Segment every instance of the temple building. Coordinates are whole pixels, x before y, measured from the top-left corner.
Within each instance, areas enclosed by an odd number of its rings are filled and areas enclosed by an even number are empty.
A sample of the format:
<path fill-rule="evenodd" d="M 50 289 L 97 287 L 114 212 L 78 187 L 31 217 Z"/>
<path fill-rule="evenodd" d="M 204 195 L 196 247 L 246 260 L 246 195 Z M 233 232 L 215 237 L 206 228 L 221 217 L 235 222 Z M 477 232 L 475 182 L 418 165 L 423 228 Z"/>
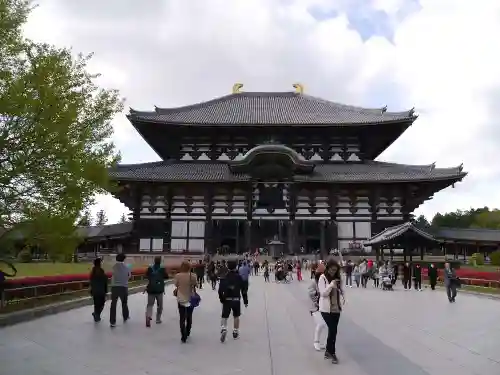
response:
<path fill-rule="evenodd" d="M 324 253 L 334 249 L 361 249 L 363 241 L 387 227 L 408 221 L 413 211 L 437 192 L 461 180 L 466 175 L 461 165 L 453 168 L 437 168 L 433 165 L 405 165 L 374 160 L 386 149 L 418 118 L 414 111 L 391 112 L 385 107 L 372 109 L 340 104 L 305 94 L 300 84 L 294 84 L 295 92 L 243 92 L 241 84 L 235 84 L 232 94 L 200 103 L 176 108 L 157 108 L 153 111 L 130 110 L 128 118 L 138 132 L 160 157 L 162 161 L 139 164 L 119 165 L 110 171 L 111 178 L 117 182 L 119 189 L 113 194 L 132 211 L 133 220 L 130 243 L 126 247 L 126 252 L 173 252 L 214 253 L 222 248 L 239 253 L 265 247 L 272 241 L 281 242 L 285 253 L 300 253 L 320 250 Z"/>

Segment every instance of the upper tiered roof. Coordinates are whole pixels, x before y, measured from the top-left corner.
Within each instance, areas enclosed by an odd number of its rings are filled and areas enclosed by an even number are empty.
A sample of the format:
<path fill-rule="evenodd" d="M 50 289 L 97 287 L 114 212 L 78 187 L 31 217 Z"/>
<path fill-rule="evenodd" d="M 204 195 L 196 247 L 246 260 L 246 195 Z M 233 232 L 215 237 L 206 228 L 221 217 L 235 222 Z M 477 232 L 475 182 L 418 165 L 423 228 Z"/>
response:
<path fill-rule="evenodd" d="M 305 125 L 328 126 L 340 126 L 373 125 L 384 123 L 405 122 L 412 122 L 417 118 L 413 109 L 400 112 L 388 112 L 386 107 L 373 109 L 341 104 L 296 92 L 242 92 L 232 94 L 197 104 L 174 108 L 160 108 L 156 107 L 154 111 L 138 111 L 131 109 L 128 117 L 131 122 L 152 122 L 156 123 L 198 126 L 231 125 L 245 125 L 256 126 L 282 125 L 301 126 Z"/>

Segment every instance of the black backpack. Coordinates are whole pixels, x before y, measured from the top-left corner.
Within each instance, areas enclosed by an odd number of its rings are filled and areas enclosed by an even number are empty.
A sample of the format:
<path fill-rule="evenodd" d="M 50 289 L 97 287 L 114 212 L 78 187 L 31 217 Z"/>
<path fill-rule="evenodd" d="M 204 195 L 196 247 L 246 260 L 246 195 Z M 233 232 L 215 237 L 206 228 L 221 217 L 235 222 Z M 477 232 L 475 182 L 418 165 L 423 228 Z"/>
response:
<path fill-rule="evenodd" d="M 152 267 L 150 267 L 151 273 L 149 277 L 149 280 L 147 288 L 147 292 L 153 294 L 159 294 L 164 293 L 165 289 L 165 269 L 162 267 L 155 269 Z"/>

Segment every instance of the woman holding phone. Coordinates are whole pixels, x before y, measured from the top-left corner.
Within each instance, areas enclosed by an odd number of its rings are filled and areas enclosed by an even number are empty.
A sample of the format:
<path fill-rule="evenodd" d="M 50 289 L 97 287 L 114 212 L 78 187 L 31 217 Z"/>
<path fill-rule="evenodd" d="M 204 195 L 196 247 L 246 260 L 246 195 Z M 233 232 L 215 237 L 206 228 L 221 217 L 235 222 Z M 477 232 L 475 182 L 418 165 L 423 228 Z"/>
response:
<path fill-rule="evenodd" d="M 320 277 L 318 281 L 319 301 L 319 310 L 328 328 L 328 333 L 325 351 L 324 358 L 330 360 L 335 364 L 339 363 L 336 354 L 336 342 L 337 330 L 341 312 L 342 310 L 342 306 L 345 302 L 340 273 L 340 265 L 333 259 L 329 259 L 326 264 L 325 272 Z"/>

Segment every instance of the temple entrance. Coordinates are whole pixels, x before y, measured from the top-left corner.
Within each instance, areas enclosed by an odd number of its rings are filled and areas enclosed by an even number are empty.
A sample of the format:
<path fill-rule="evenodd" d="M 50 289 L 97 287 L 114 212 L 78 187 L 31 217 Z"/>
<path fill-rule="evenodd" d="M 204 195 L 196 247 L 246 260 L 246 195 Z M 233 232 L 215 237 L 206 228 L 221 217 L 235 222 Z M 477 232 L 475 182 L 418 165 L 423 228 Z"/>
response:
<path fill-rule="evenodd" d="M 252 233 L 252 244 L 253 248 L 260 248 L 269 250 L 268 245 L 270 241 L 275 240 L 287 243 L 287 236 L 288 232 L 287 221 L 281 220 L 254 220 L 251 227 Z"/>

